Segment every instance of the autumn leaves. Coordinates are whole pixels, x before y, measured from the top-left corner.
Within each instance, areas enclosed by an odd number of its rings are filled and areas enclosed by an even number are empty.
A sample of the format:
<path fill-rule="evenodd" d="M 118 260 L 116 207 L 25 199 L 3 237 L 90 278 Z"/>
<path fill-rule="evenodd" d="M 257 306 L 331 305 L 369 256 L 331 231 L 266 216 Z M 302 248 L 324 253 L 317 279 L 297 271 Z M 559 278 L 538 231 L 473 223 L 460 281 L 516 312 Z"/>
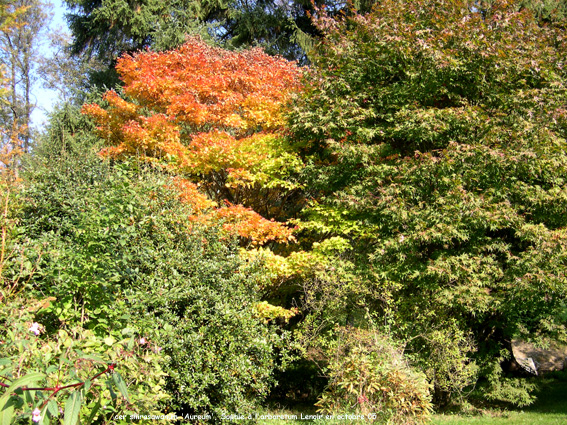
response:
<path fill-rule="evenodd" d="M 198 38 L 191 38 L 182 46 L 170 52 L 143 52 L 121 58 L 116 67 L 124 82 L 123 97 L 112 91 L 105 93 L 106 108 L 96 104 L 84 105 L 83 112 L 96 120 L 99 134 L 109 145 L 99 153 L 110 158 L 133 156 L 162 168 L 175 176 L 174 185 L 180 189 L 180 198 L 192 205 L 197 221 L 222 221 L 229 232 L 249 240 L 252 245 L 261 245 L 270 241 L 287 242 L 293 238 L 290 229 L 273 218 L 281 218 L 281 213 L 264 208 L 260 198 L 281 198 L 294 187 L 285 177 L 302 164 L 282 138 L 283 119 L 281 108 L 299 86 L 300 69 L 294 64 L 281 58 L 268 56 L 259 49 L 236 52 L 210 47 Z"/>

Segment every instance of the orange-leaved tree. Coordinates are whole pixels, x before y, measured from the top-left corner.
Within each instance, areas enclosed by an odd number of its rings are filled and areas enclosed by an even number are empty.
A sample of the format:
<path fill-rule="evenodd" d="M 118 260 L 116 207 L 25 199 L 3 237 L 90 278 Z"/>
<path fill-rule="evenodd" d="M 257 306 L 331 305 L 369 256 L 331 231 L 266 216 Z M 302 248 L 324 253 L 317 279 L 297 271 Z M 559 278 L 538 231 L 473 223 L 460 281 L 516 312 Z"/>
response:
<path fill-rule="evenodd" d="M 285 219 L 287 199 L 296 195 L 297 187 L 288 177 L 302 164 L 282 136 L 283 121 L 282 108 L 299 87 L 300 69 L 292 62 L 265 54 L 259 49 L 233 52 L 209 46 L 198 38 L 191 38 L 182 46 L 170 52 L 142 52 L 119 58 L 117 69 L 124 83 L 122 96 L 110 90 L 104 96 L 107 106 L 95 104 L 85 105 L 82 110 L 97 121 L 99 133 L 109 145 L 100 154 L 112 158 L 134 156 L 164 168 L 177 175 L 174 184 L 180 191 L 182 198 L 194 206 L 196 221 L 222 221 L 227 230 L 260 245 L 270 241 L 286 242 L 292 239 L 291 229 L 274 219 Z"/>

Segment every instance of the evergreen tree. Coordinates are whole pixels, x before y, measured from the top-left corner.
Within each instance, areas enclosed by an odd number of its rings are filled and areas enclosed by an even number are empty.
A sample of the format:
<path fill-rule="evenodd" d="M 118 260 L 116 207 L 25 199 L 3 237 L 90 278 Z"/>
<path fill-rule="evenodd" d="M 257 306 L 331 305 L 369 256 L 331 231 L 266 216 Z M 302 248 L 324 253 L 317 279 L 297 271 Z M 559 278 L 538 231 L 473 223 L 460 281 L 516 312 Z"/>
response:
<path fill-rule="evenodd" d="M 187 0 L 149 0 L 140 2 L 123 0 L 102 1 L 64 0 L 71 11 L 67 16 L 74 40 L 69 51 L 74 55 L 97 56 L 107 67 L 106 71 L 93 74 L 92 80 L 95 85 L 111 87 L 120 81 L 112 69 L 120 55 L 148 48 L 159 51 L 175 48 L 184 42 L 187 35 L 198 35 L 225 48 L 234 49 L 256 46 L 262 46 L 267 53 L 280 55 L 288 59 L 306 61 L 305 53 L 320 34 L 311 21 L 311 15 L 317 7 L 325 7 L 332 14 L 337 14 L 347 9 L 347 1 L 318 0 L 314 3 L 308 0 L 296 0 L 285 2 L 270 0 L 243 1 L 237 0 L 213 0 L 209 1 Z M 360 8 L 367 9 L 372 1 L 360 2 Z"/>

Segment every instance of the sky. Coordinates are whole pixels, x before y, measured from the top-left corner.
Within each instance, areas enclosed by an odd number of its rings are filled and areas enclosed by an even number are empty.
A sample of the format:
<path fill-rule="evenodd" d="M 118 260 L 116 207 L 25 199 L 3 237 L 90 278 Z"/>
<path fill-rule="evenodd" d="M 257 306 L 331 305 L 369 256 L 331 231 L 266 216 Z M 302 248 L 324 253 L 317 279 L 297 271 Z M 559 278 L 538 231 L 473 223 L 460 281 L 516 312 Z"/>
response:
<path fill-rule="evenodd" d="M 37 106 L 32 114 L 32 125 L 36 128 L 40 129 L 45 123 L 47 119 L 47 113 L 52 110 L 54 104 L 57 99 L 57 95 L 54 91 L 45 89 L 41 87 L 41 82 L 38 82 L 33 91 L 36 97 Z M 61 0 L 51 0 L 53 7 L 53 18 L 48 31 L 64 30 L 63 31 L 69 32 L 64 15 L 66 13 L 66 9 Z M 44 48 L 49 49 L 47 42 Z"/>

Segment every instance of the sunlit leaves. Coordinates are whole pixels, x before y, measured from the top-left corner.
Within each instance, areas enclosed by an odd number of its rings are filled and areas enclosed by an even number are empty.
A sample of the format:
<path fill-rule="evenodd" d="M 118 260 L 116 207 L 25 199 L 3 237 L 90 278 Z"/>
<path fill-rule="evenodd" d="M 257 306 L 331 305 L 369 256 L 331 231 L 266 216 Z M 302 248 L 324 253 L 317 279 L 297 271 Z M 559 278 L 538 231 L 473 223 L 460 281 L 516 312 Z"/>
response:
<path fill-rule="evenodd" d="M 563 59 L 566 46 L 562 31 L 551 26 L 540 27 L 526 8 L 521 10 L 514 4 L 503 1 L 494 2 L 485 10 L 471 8 L 468 2 L 437 0 L 413 2 L 379 2 L 371 14 L 353 16 L 337 22 L 323 15 L 318 18 L 319 26 L 326 31 L 326 42 L 321 44 L 311 59 L 317 64 L 317 70 L 307 85 L 309 106 L 293 124 L 295 129 L 305 133 L 314 141 L 362 141 L 374 143 L 388 143 L 409 153 L 444 147 L 450 141 L 464 142 L 463 135 L 474 133 L 481 137 L 499 122 L 508 123 L 510 117 L 521 116 L 532 122 L 547 119 L 549 115 L 562 116 L 565 94 Z M 499 109 L 505 115 L 488 113 Z M 506 138 L 501 136 L 495 142 L 503 142 Z"/>
<path fill-rule="evenodd" d="M 291 92 L 298 87 L 299 70 L 290 62 L 264 54 L 259 48 L 236 53 L 212 47 L 197 39 L 192 39 L 175 51 L 163 53 L 146 52 L 124 57 L 118 63 L 117 69 L 125 82 L 124 93 L 137 101 L 144 106 L 175 117 L 177 121 L 195 126 L 208 125 L 235 129 L 240 132 L 260 127 L 266 130 L 277 128 L 282 124 L 280 113 L 280 106 L 287 101 Z"/>
<path fill-rule="evenodd" d="M 469 2 L 440 0 L 386 1 L 378 2 L 368 15 L 352 14 L 336 21 L 321 13 L 317 21 L 326 38 L 311 54 L 315 66 L 306 79 L 304 94 L 296 100 L 290 122 L 295 139 L 307 154 L 304 183 L 313 197 L 299 226 L 314 239 L 340 235 L 352 245 L 351 256 L 334 255 L 336 262 L 349 263 L 364 285 L 350 289 L 346 297 L 356 301 L 341 310 L 353 317 L 352 305 L 374 312 L 376 322 L 384 321 L 386 330 L 409 342 L 406 349 L 423 368 L 440 393 L 459 391 L 476 377 L 472 375 L 493 373 L 486 368 L 468 370 L 472 360 L 484 365 L 498 360 L 512 337 L 536 338 L 546 334 L 566 339 L 562 313 L 567 295 L 566 192 L 567 152 L 565 112 L 567 76 L 564 65 L 567 48 L 563 30 L 552 23 L 545 25 L 514 2 L 494 1 L 471 8 Z M 315 290 L 321 300 L 338 284 L 331 277 Z M 527 399 L 518 393 L 517 402 Z"/>
<path fill-rule="evenodd" d="M 287 242 L 294 239 L 292 235 L 292 230 L 273 220 L 266 220 L 257 213 L 250 209 L 239 205 L 229 205 L 227 207 L 218 209 L 213 213 L 215 218 L 223 223 L 223 227 L 243 237 L 249 238 L 256 244 L 262 244 L 270 240 L 282 242 Z"/>
<path fill-rule="evenodd" d="M 113 91 L 105 93 L 106 108 L 93 104 L 84 106 L 82 111 L 97 121 L 99 134 L 110 145 L 99 152 L 102 156 L 116 158 L 134 156 L 182 176 L 182 198 L 194 205 L 197 213 L 208 207 L 220 206 L 217 212 L 205 214 L 200 220 L 216 219 L 225 221 L 224 227 L 257 244 L 271 240 L 290 241 L 290 232 L 284 225 L 265 219 L 256 212 L 271 197 L 281 197 L 296 187 L 287 177 L 302 165 L 298 158 L 286 144 L 280 134 L 283 123 L 282 108 L 299 87 L 300 70 L 291 62 L 264 54 L 260 49 L 233 52 L 211 47 L 196 37 L 174 51 L 157 53 L 148 51 L 122 57 L 116 67 L 124 81 L 123 98 Z M 282 215 L 268 209 L 268 216 Z M 206 202 L 204 194 L 212 200 Z M 225 199 L 231 206 L 224 206 Z"/>

